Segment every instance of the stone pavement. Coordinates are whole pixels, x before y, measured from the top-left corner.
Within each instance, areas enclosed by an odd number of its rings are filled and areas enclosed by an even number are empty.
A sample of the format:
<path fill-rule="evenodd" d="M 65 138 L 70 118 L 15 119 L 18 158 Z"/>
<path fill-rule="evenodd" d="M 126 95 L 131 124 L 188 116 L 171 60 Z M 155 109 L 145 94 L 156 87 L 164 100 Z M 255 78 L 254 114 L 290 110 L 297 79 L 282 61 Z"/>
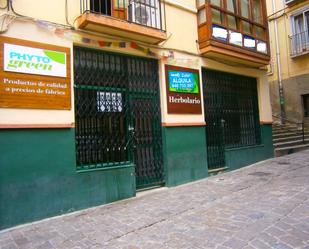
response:
<path fill-rule="evenodd" d="M 295 248 L 309 249 L 309 150 L 283 157 L 272 159 L 240 170 L 219 175 L 196 182 L 169 189 L 164 188 L 135 198 L 50 219 L 0 232 L 0 249 L 46 249 L 61 248 L 65 249 L 92 248 L 144 248 L 148 249 L 157 248 L 195 249 L 202 248 L 222 249 L 227 248 L 262 248 L 286 249 Z"/>

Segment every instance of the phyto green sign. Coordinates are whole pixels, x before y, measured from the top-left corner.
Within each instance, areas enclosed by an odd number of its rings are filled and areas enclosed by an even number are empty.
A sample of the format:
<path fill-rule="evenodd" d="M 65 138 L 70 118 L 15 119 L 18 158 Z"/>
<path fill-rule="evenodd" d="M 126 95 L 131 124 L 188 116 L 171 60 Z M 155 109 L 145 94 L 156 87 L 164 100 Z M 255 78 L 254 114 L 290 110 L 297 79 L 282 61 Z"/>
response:
<path fill-rule="evenodd" d="M 4 43 L 4 71 L 31 74 L 52 76 L 65 77 L 67 76 L 66 66 L 66 53 L 57 51 L 53 51 L 31 47 L 10 44 Z"/>
<path fill-rule="evenodd" d="M 172 71 L 168 71 L 169 87 L 169 92 L 188 93 L 199 93 L 199 81 L 198 74 L 196 73 L 190 72 L 174 71 L 170 70 Z"/>

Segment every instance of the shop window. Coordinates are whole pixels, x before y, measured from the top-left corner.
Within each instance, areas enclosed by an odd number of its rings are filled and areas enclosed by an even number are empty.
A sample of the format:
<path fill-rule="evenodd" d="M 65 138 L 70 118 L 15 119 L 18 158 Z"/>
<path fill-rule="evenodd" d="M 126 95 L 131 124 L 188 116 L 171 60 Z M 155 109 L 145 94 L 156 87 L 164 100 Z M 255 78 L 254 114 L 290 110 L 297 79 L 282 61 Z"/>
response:
<path fill-rule="evenodd" d="M 122 93 L 116 92 L 106 92 L 98 91 L 97 94 L 97 111 L 100 112 L 122 112 L 123 108 Z"/>
<path fill-rule="evenodd" d="M 204 108 L 205 112 L 205 120 L 207 124 L 207 136 L 214 144 L 223 143 L 220 145 L 224 148 L 233 148 L 256 145 L 261 143 L 261 138 L 259 118 L 258 100 L 257 83 L 255 78 L 248 77 L 222 72 L 203 69 L 202 73 L 203 77 L 204 101 L 206 108 Z M 236 94 L 238 98 L 234 98 Z M 223 141 L 221 138 L 223 135 Z"/>
<path fill-rule="evenodd" d="M 78 170 L 87 170 L 126 165 L 134 160 L 136 167 L 144 168 L 140 165 L 147 161 L 155 162 L 150 167 L 157 167 L 160 163 L 160 159 L 161 137 L 159 93 L 158 72 L 157 60 L 115 54 L 78 47 L 74 47 L 74 78 L 75 128 L 76 161 Z M 145 151 L 147 147 L 147 156 Z"/>

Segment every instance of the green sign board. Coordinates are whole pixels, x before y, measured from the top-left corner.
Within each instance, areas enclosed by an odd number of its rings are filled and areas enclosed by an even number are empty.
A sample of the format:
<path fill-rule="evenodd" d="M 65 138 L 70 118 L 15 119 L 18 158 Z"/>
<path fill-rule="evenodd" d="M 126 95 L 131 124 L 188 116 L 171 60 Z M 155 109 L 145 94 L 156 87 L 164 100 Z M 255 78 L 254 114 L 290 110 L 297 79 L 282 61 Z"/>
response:
<path fill-rule="evenodd" d="M 199 78 L 199 70 L 169 65 L 165 65 L 166 90 L 167 92 L 167 108 L 169 114 L 201 114 L 202 112 Z"/>
<path fill-rule="evenodd" d="M 197 73 L 182 71 L 178 71 L 170 70 L 168 71 L 169 85 L 169 92 L 188 93 L 199 93 L 199 77 Z"/>

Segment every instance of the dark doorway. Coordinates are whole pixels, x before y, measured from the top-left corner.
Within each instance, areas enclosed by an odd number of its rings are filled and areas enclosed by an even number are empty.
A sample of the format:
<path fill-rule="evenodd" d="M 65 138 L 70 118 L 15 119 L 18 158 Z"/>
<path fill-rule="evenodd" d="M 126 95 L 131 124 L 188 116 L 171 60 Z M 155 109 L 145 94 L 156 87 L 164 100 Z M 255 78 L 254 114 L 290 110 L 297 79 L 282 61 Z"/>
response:
<path fill-rule="evenodd" d="M 304 113 L 304 117 L 309 117 L 309 94 L 305 94 L 307 95 L 302 95 L 303 109 Z"/>

